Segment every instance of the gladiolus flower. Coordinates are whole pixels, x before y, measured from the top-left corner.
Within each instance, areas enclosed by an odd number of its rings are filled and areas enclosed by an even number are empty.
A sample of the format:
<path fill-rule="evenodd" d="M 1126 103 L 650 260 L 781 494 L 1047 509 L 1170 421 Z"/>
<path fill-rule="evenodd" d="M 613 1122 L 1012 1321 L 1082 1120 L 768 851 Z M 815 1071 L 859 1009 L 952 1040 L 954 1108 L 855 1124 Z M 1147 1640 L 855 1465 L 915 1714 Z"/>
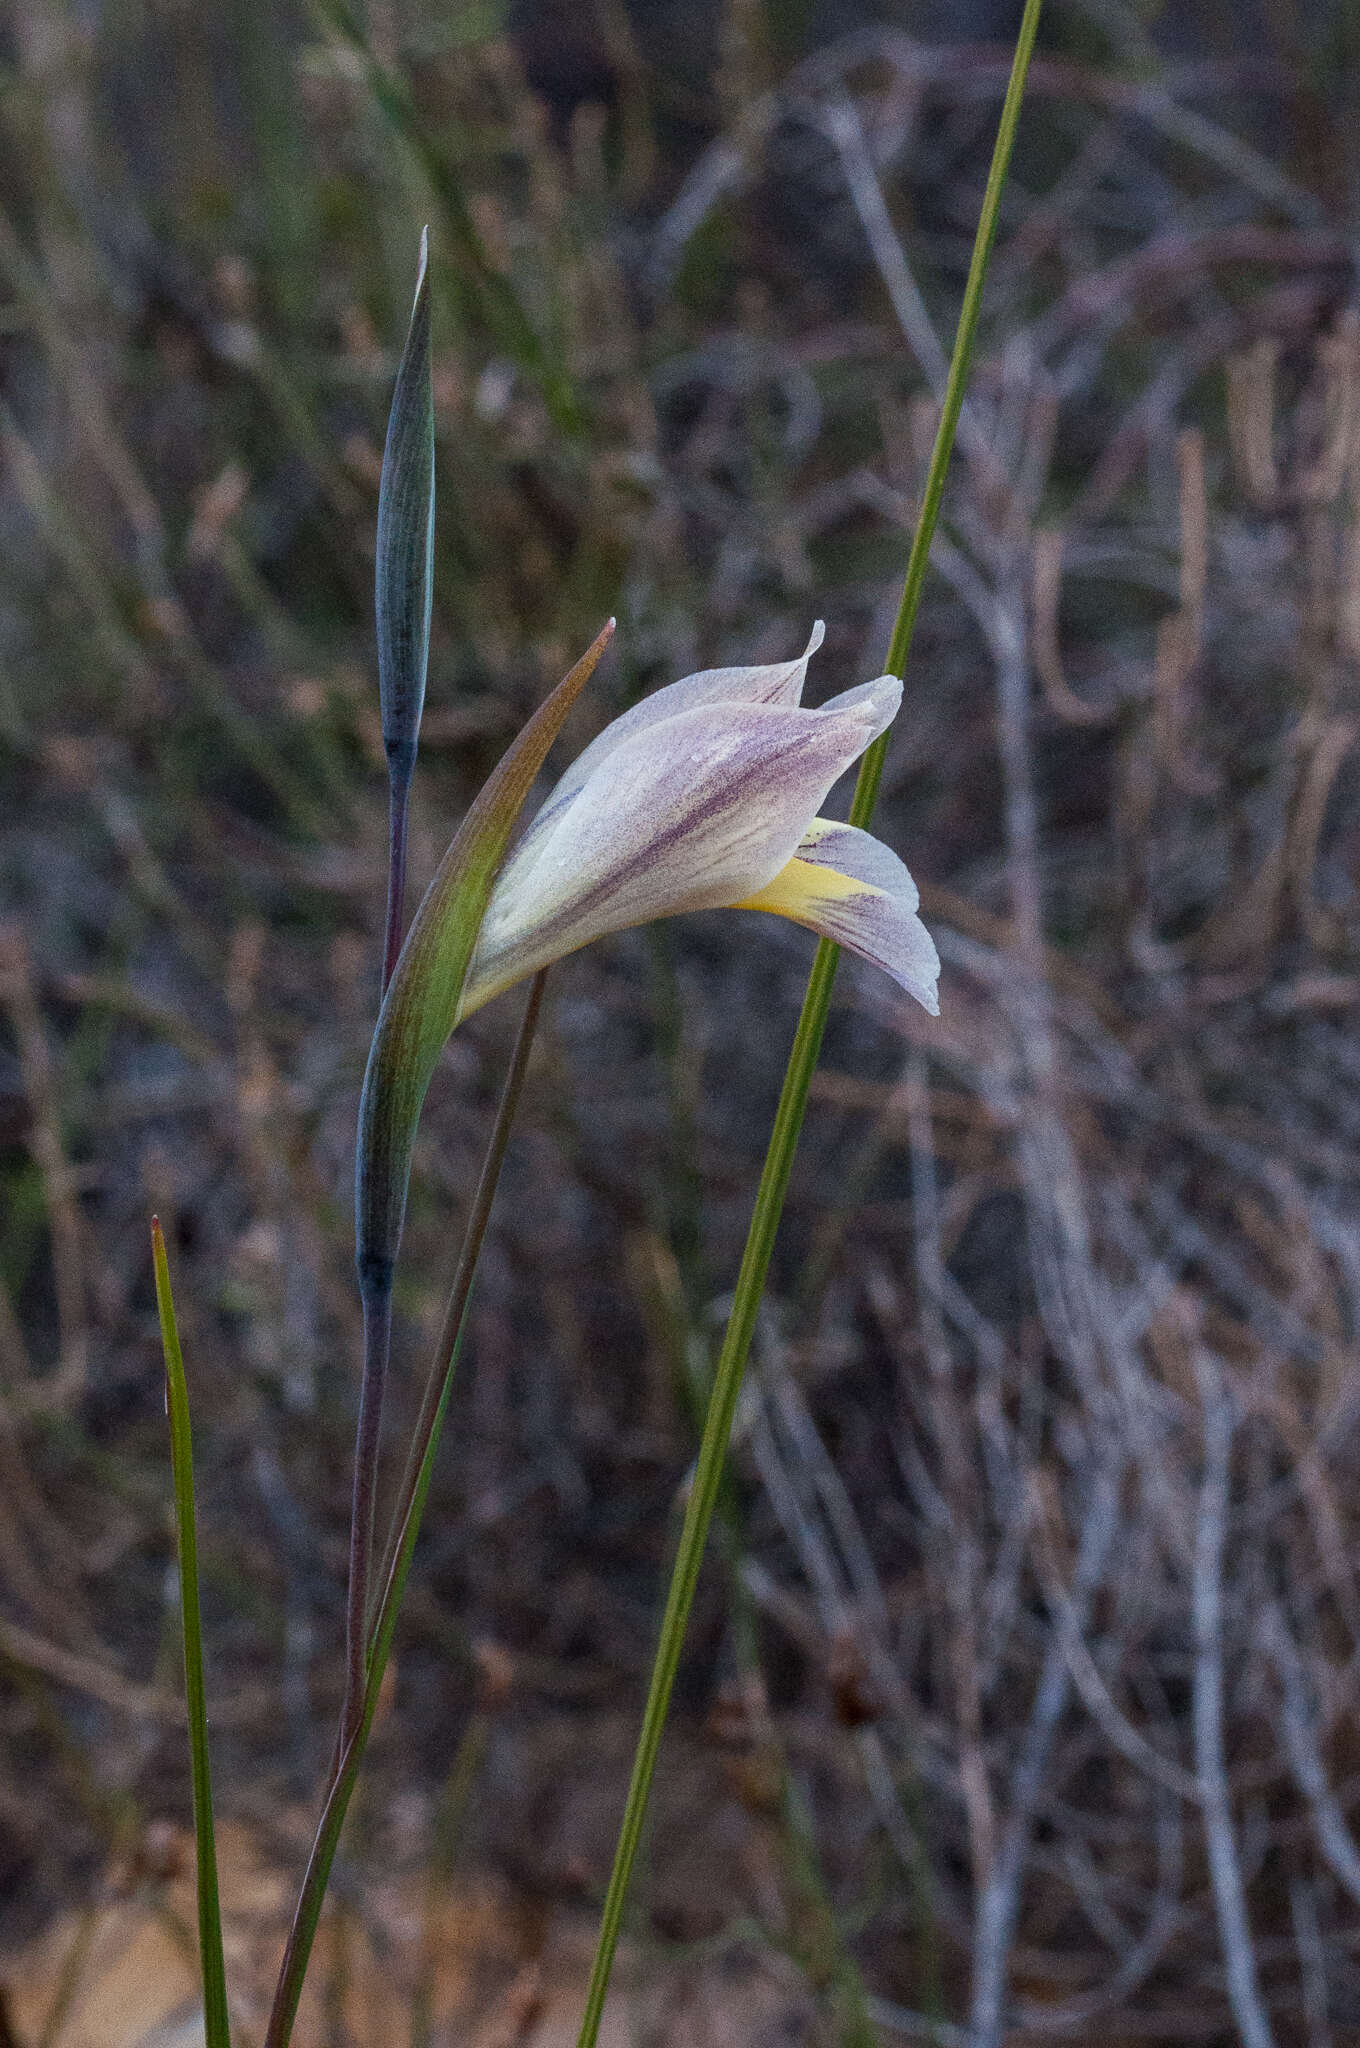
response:
<path fill-rule="evenodd" d="M 458 1014 L 464 1018 L 510 985 L 605 934 L 683 911 L 729 907 L 763 910 L 791 918 L 886 971 L 931 1013 L 937 1015 L 937 951 L 918 915 L 917 889 L 897 855 L 866 832 L 816 815 L 830 788 L 892 720 L 901 702 L 902 683 L 884 675 L 808 711 L 800 703 L 808 662 L 824 636 L 819 623 L 801 657 L 788 663 L 704 671 L 661 689 L 612 722 L 566 772 L 499 873 L 475 944 Z"/>
<path fill-rule="evenodd" d="M 470 809 L 411 925 L 378 1019 L 361 1098 L 356 1166 L 356 1252 L 366 1302 L 389 1291 L 402 1228 L 413 1141 L 424 1095 L 445 1041 L 458 1021 L 519 980 L 607 933 L 679 912 L 731 906 L 783 914 L 883 968 L 934 1015 L 939 957 L 917 913 L 918 891 L 898 857 L 868 833 L 817 815 L 830 788 L 889 724 L 901 702 L 901 683 L 885 675 L 807 711 L 800 703 L 809 658 L 823 639 L 819 624 L 802 656 L 788 663 L 705 671 L 663 688 L 612 722 L 563 776 L 516 847 L 501 856 L 534 774 L 613 631 L 612 622 L 520 734 Z"/>

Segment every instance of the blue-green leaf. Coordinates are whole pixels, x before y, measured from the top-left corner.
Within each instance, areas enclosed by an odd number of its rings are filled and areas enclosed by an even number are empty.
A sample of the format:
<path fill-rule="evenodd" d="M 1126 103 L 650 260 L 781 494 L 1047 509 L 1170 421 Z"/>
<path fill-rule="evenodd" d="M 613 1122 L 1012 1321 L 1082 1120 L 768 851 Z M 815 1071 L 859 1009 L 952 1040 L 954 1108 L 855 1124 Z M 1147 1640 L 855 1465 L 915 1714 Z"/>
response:
<path fill-rule="evenodd" d="M 376 562 L 376 610 L 379 681 L 383 738 L 392 777 L 404 785 L 413 767 L 426 687 L 431 617 L 434 516 L 434 426 L 431 369 L 431 317 L 427 229 L 422 231 L 418 277 L 408 334 L 394 390 L 385 447 L 379 498 Z"/>

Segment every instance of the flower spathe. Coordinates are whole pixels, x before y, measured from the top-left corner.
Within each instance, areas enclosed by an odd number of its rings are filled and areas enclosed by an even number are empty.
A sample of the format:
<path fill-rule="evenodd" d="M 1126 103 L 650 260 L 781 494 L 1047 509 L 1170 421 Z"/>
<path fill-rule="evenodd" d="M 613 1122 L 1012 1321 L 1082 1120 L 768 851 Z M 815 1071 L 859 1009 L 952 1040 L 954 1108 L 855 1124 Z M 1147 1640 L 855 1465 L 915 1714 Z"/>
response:
<path fill-rule="evenodd" d="M 932 1014 L 937 1014 L 938 955 L 917 913 L 918 892 L 901 860 L 868 833 L 817 815 L 828 791 L 891 721 L 901 703 L 902 683 L 888 675 L 856 687 L 809 711 L 800 702 L 808 661 L 824 636 L 819 623 L 802 655 L 791 662 L 702 672 L 660 689 L 612 722 L 565 773 L 499 872 L 472 955 L 458 1013 L 464 1018 L 510 985 L 604 934 L 684 911 L 734 906 L 780 913 L 881 967 Z"/>

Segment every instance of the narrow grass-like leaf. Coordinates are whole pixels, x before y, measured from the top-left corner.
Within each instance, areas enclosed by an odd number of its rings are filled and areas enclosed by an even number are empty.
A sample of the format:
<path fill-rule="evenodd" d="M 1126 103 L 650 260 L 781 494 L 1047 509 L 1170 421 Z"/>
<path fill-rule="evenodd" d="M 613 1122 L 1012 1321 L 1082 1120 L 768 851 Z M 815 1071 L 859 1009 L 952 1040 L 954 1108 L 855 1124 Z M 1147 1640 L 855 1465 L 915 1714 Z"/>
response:
<path fill-rule="evenodd" d="M 415 916 L 385 998 L 373 1040 L 361 1098 L 356 1166 L 356 1254 L 362 1292 L 373 1296 L 389 1289 L 401 1232 L 416 1123 L 433 1070 L 456 1021 L 468 964 L 497 870 L 525 798 L 572 705 L 603 654 L 615 627 L 611 619 L 577 664 L 521 731 L 470 807 Z"/>
<path fill-rule="evenodd" d="M 408 334 L 395 385 L 386 438 L 380 488 L 376 548 L 376 622 L 381 723 L 389 777 L 391 825 L 384 986 L 390 978 L 401 945 L 404 901 L 407 810 L 426 688 L 432 599 L 434 522 L 434 422 L 431 367 L 431 312 L 428 263 L 428 230 L 421 231 L 419 270 Z"/>
<path fill-rule="evenodd" d="M 410 1565 L 419 1532 L 461 1344 L 473 1281 L 526 1071 L 546 979 L 546 969 L 534 978 L 469 1217 L 462 1251 L 412 1443 L 412 1459 L 400 1494 L 372 1631 L 367 1639 L 361 1704 L 351 1732 L 343 1736 L 295 1912 L 269 2022 L 265 2048 L 285 2048 L 290 2039 L 336 1850 L 376 1709 Z"/>
<path fill-rule="evenodd" d="M 151 1230 L 155 1283 L 165 1363 L 178 1555 L 197 1872 L 198 1923 L 206 2048 L 231 2048 L 223 1954 L 204 1685 L 190 1413 L 164 1240 L 158 1218 L 152 1218 Z"/>
<path fill-rule="evenodd" d="M 774 1121 L 713 1387 L 673 1570 L 580 2029 L 577 2048 L 595 2048 L 662 1734 L 715 1504 L 718 1499 L 727 1447 L 827 1015 L 840 949 L 828 941 L 819 942 Z M 964 294 L 946 390 L 886 669 L 901 677 L 905 668 L 966 385 L 988 264 L 1042 1 L 1026 0 Z M 856 827 L 866 828 L 874 806 L 886 745 L 886 735 L 871 746 L 862 760 L 850 816 Z"/>

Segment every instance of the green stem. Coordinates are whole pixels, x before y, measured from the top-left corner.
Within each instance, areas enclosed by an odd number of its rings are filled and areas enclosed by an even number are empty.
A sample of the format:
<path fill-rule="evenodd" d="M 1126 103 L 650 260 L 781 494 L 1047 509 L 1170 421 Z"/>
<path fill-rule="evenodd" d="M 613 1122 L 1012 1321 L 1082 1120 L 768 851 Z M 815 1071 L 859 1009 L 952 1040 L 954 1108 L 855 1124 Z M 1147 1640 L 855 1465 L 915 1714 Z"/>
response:
<path fill-rule="evenodd" d="M 386 1598 L 415 1505 L 431 1441 L 440 1427 L 451 1367 L 461 1335 L 462 1324 L 513 1121 L 542 1004 L 547 974 L 546 967 L 533 977 L 496 1120 L 484 1159 L 465 1234 L 464 1242 L 417 1420 L 413 1432 L 406 1470 L 399 1491 L 380 1576 Z M 380 1609 L 369 1654 L 382 1618 Z"/>
<path fill-rule="evenodd" d="M 820 942 L 779 1100 L 715 1378 L 672 1576 L 578 2039 L 578 2048 L 595 2048 L 658 1751 L 723 1469 L 727 1446 L 829 1007 L 840 948 Z M 937 434 L 885 670 L 904 675 L 971 359 L 984 285 L 1042 0 L 1026 0 L 973 252 Z M 886 747 L 886 734 L 868 750 L 861 764 L 849 820 L 867 827 L 876 801 Z"/>
<path fill-rule="evenodd" d="M 198 1923 L 206 2048 L 231 2048 L 221 1926 L 203 1668 L 191 1430 L 188 1396 L 163 1234 L 157 1217 L 151 1223 L 154 1274 L 166 1372 L 178 1556 L 197 1869 Z"/>
<path fill-rule="evenodd" d="M 339 1742 L 342 1751 L 357 1729 L 362 1712 L 366 1685 L 368 1617 L 380 1453 L 382 1413 L 391 1345 L 392 1305 L 390 1275 L 379 1285 L 361 1283 L 363 1322 L 363 1362 L 354 1466 L 350 1549 L 346 1612 L 346 1681 Z"/>
<path fill-rule="evenodd" d="M 462 1339 L 473 1280 L 510 1133 L 518 1107 L 547 976 L 544 969 L 533 980 L 469 1218 L 463 1248 L 415 1432 L 381 1580 L 382 1590 L 368 1642 L 365 1682 L 355 1711 L 347 1714 L 282 1963 L 264 2048 L 288 2048 L 336 1850 L 375 1714 L 408 1573 L 423 1514 Z"/>

